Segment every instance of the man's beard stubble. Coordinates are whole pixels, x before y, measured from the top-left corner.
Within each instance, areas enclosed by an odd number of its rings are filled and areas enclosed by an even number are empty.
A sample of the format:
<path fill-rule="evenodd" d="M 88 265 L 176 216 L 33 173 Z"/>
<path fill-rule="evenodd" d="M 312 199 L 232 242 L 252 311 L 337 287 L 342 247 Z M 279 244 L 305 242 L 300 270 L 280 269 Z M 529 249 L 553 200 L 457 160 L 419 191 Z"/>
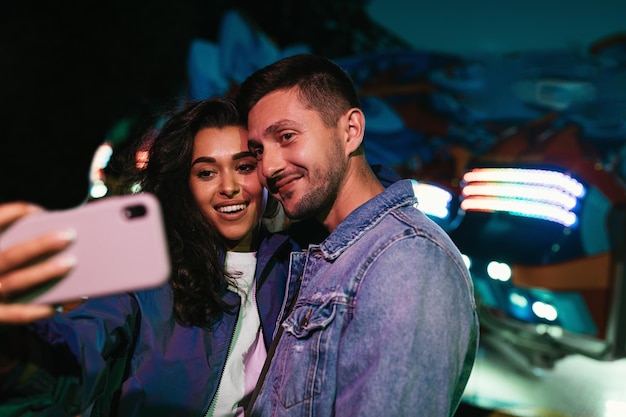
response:
<path fill-rule="evenodd" d="M 343 151 L 338 138 L 332 142 L 336 145 L 329 155 L 326 166 L 317 165 L 307 172 L 311 188 L 307 190 L 300 200 L 296 202 L 293 209 L 285 212 L 290 219 L 297 220 L 302 220 L 312 217 L 319 219 L 324 219 L 333 206 L 336 200 L 347 170 L 347 163 L 343 158 Z"/>

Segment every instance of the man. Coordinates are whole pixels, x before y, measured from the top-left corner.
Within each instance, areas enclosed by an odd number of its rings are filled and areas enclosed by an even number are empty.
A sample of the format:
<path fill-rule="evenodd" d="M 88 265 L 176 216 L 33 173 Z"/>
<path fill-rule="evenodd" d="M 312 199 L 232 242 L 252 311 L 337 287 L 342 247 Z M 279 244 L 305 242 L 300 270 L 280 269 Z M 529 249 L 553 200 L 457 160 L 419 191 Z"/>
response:
<path fill-rule="evenodd" d="M 293 289 L 300 283 L 299 293 L 290 311 L 282 311 L 283 332 L 251 414 L 257 416 L 452 416 L 458 406 L 475 358 L 478 339 L 478 325 L 471 279 L 458 251 L 447 235 L 416 208 L 410 180 L 400 180 L 386 188 L 381 185 L 367 163 L 364 152 L 365 119 L 353 83 L 343 70 L 328 59 L 312 55 L 295 55 L 254 72 L 241 86 L 236 99 L 249 128 L 249 147 L 259 161 L 258 170 L 262 182 L 283 205 L 286 215 L 295 220 L 314 218 L 331 233 L 321 244 L 310 245 L 306 251 L 292 255 L 290 300 L 295 297 Z"/>

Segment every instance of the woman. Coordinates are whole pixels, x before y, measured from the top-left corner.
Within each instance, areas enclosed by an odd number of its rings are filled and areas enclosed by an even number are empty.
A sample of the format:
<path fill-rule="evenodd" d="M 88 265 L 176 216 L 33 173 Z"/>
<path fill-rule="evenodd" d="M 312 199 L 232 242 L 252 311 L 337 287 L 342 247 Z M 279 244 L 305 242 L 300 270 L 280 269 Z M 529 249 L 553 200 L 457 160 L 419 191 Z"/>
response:
<path fill-rule="evenodd" d="M 268 234 L 261 225 L 261 218 L 266 208 L 267 196 L 256 175 L 256 160 L 247 147 L 247 136 L 234 105 L 228 100 L 212 99 L 193 104 L 173 115 L 163 126 L 150 144 L 147 167 L 140 171 L 139 184 L 142 190 L 155 194 L 161 202 L 170 247 L 173 273 L 169 284 L 161 288 L 86 301 L 70 312 L 34 323 L 29 329 L 28 347 L 33 350 L 35 336 L 44 340 L 37 347 L 43 358 L 35 373 L 31 365 L 16 370 L 4 381 L 0 415 L 23 415 L 38 407 L 55 408 L 64 413 L 80 413 L 84 416 L 237 415 L 243 412 L 245 397 L 254 386 L 271 340 L 284 295 L 290 253 L 298 248 L 282 233 Z M 27 373 L 33 376 L 22 381 Z"/>

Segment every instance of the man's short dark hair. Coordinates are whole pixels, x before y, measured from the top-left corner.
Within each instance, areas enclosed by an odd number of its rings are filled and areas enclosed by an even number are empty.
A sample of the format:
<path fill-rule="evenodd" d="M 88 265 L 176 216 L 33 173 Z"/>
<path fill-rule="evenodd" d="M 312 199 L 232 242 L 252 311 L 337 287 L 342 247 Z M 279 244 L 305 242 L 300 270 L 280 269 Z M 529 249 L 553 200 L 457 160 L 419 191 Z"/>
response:
<path fill-rule="evenodd" d="M 356 89 L 349 75 L 340 67 L 329 59 L 324 57 L 312 54 L 300 54 L 287 57 L 265 67 L 255 72 L 242 83 L 238 92 L 236 101 L 245 124 L 247 124 L 248 113 L 256 103 L 268 94 L 275 91 L 296 88 L 302 103 L 305 107 L 318 112 L 326 126 L 330 127 L 335 126 L 340 116 L 351 108 L 360 108 L 360 103 Z"/>

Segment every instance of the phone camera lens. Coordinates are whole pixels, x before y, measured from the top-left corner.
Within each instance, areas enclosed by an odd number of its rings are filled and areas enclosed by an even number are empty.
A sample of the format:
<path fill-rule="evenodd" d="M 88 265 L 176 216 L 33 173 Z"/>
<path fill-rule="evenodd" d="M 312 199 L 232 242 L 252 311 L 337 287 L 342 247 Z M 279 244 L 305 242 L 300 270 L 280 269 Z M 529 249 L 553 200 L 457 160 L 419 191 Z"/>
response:
<path fill-rule="evenodd" d="M 131 219 L 142 217 L 146 214 L 146 207 L 143 205 L 132 205 L 134 206 L 129 206 L 124 209 L 124 214 L 126 218 Z"/>

